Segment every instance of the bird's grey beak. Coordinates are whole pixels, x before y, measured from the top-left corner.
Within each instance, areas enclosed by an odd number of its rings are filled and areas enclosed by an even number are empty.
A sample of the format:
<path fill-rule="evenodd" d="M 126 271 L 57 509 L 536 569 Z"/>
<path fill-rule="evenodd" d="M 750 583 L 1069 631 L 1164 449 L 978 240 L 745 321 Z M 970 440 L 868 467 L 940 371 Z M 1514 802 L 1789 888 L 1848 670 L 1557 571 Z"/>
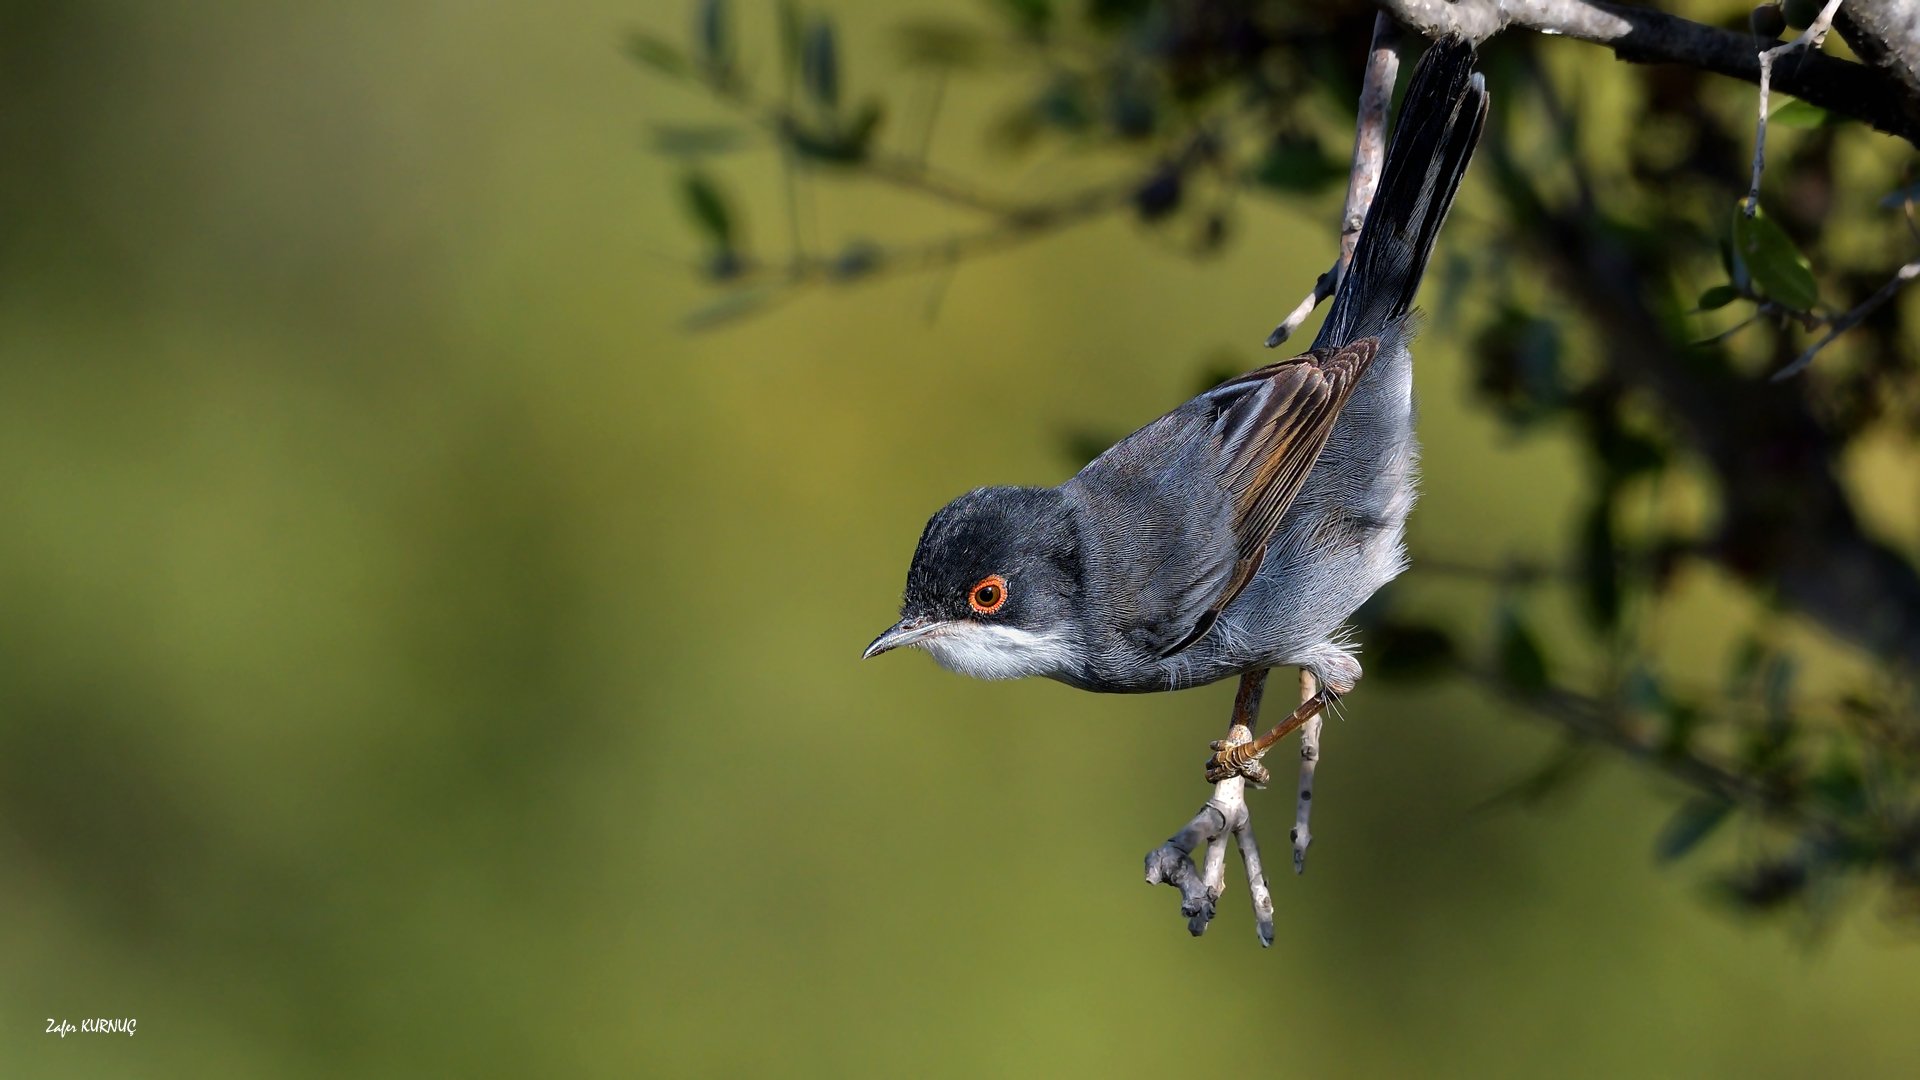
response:
<path fill-rule="evenodd" d="M 870 658 L 903 646 L 910 645 L 936 634 L 947 626 L 943 620 L 922 617 L 902 619 L 874 640 L 862 654 L 862 659 Z"/>

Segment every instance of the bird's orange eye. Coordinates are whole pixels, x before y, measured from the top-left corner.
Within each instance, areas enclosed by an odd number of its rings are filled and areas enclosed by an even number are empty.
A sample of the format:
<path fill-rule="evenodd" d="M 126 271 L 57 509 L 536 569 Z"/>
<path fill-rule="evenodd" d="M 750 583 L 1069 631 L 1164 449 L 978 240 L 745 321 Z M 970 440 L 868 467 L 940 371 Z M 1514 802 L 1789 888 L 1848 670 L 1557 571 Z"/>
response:
<path fill-rule="evenodd" d="M 969 602 L 974 611 L 981 614 L 992 614 L 1004 605 L 1007 595 L 1007 587 L 1004 579 L 997 575 L 991 575 L 975 585 L 969 596 Z"/>

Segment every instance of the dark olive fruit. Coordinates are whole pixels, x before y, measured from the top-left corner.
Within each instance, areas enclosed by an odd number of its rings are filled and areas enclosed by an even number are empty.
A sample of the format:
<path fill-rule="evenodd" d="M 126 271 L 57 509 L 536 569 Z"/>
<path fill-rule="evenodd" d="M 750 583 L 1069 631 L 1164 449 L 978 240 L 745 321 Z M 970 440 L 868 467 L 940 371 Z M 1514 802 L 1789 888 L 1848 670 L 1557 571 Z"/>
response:
<path fill-rule="evenodd" d="M 1786 27 L 1786 18 L 1780 4 L 1766 4 L 1753 9 L 1750 15 L 1750 25 L 1754 34 L 1762 39 L 1777 40 Z"/>
<path fill-rule="evenodd" d="M 1806 28 L 1817 18 L 1824 5 L 1817 0 L 1786 0 L 1783 5 L 1785 20 L 1788 26 L 1797 30 Z"/>

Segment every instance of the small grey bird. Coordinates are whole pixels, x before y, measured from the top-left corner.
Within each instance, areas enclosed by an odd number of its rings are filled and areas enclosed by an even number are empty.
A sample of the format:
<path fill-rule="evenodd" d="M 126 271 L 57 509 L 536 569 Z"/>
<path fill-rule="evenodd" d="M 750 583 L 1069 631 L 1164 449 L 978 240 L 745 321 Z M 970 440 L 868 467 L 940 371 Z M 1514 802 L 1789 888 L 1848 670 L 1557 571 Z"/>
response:
<path fill-rule="evenodd" d="M 1289 721 L 1302 722 L 1355 684 L 1362 672 L 1342 625 L 1367 598 L 1405 569 L 1404 523 L 1415 499 L 1417 457 L 1409 347 L 1417 318 L 1411 307 L 1431 252 L 1482 129 L 1488 98 L 1470 44 L 1454 36 L 1432 46 L 1417 66 L 1351 263 L 1311 351 L 1247 373 L 1197 397 L 1119 442 L 1058 488 L 988 487 L 961 496 L 932 516 L 910 567 L 900 619 L 865 650 L 867 658 L 905 645 L 924 649 L 950 670 L 987 680 L 1042 675 L 1094 692 L 1175 691 L 1278 666 L 1300 666 L 1315 675 L 1323 691 Z M 1259 769 L 1253 760 L 1284 730 L 1241 748 L 1217 745 L 1209 779 Z"/>

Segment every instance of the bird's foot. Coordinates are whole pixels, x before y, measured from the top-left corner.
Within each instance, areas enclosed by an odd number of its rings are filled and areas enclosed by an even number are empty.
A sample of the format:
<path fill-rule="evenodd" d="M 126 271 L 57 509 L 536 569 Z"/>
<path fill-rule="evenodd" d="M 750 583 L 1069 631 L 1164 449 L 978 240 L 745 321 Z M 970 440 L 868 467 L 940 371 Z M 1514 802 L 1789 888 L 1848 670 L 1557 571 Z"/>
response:
<path fill-rule="evenodd" d="M 1185 827 L 1145 858 L 1146 880 L 1151 884 L 1168 884 L 1182 891 L 1181 913 L 1187 917 L 1190 934 L 1202 935 L 1216 913 L 1216 904 L 1224 889 L 1227 838 L 1231 836 L 1240 849 L 1245 863 L 1256 917 L 1256 930 L 1264 947 L 1273 941 L 1273 903 L 1263 872 L 1244 794 L 1245 774 L 1237 772 L 1216 785 L 1215 794 Z M 1251 743 L 1251 733 L 1245 725 L 1236 724 L 1219 747 L 1237 748 Z M 1190 855 L 1205 843 L 1204 870 L 1196 866 Z"/>

